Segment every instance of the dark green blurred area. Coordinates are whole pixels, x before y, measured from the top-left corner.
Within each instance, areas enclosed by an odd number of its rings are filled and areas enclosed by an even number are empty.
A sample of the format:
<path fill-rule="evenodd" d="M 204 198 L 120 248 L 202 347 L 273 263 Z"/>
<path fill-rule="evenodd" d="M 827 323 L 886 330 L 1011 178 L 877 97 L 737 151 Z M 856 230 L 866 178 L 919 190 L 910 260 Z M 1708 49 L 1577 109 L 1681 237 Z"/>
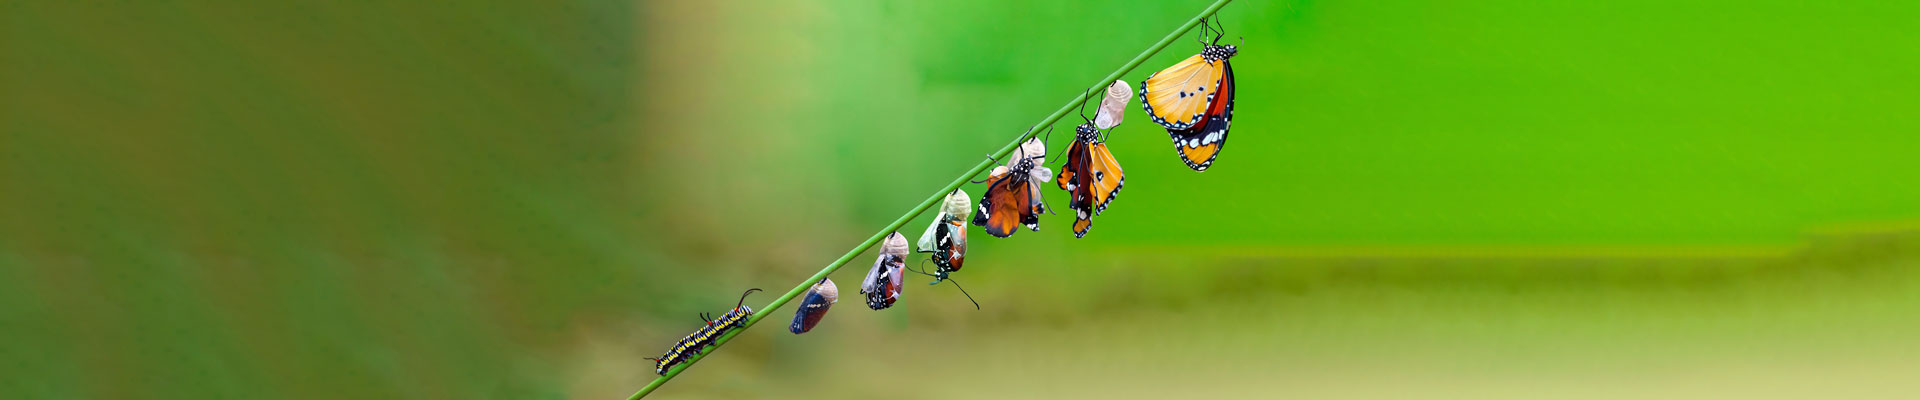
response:
<path fill-rule="evenodd" d="M 238 4 L 19 2 L 0 4 L 0 340 L 0 398 L 608 398 L 627 395 L 653 378 L 648 360 L 750 286 L 769 290 L 748 303 L 766 304 L 1204 7 L 1206 2 L 781 1 L 496 3 Z M 1916 5 L 1777 2 L 1367 3 L 1238 0 L 1220 13 L 1239 51 L 1234 135 L 1211 171 L 1191 173 L 1136 105 L 1109 142 L 1128 175 L 1125 189 L 1084 240 L 1070 238 L 1070 214 L 1043 217 L 1042 230 L 999 240 L 977 233 L 962 280 L 984 308 L 976 312 L 953 288 L 912 282 L 900 307 L 875 313 L 850 300 L 808 336 L 785 334 L 786 307 L 657 393 L 663 398 L 970 398 L 1147 397 L 1478 398 L 1906 397 L 1917 392 L 1920 321 L 1920 186 Z M 1198 50 L 1183 40 L 1126 76 L 1131 83 Z M 850 299 L 871 254 L 833 275 Z M 917 235 L 931 214 L 902 230 Z"/>

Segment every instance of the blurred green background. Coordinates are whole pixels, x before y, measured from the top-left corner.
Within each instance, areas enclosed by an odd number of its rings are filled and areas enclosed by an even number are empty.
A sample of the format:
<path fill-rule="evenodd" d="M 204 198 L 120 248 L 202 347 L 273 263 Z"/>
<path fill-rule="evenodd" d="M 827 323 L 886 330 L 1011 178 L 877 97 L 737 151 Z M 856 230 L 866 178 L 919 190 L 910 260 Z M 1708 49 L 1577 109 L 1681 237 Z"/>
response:
<path fill-rule="evenodd" d="M 0 5 L 0 340 L 0 398 L 617 398 L 654 379 L 648 360 L 752 286 L 756 307 L 791 287 L 1207 5 L 1208 1 L 1005 1 L 768 0 L 700 2 L 8 2 Z M 786 307 L 656 393 L 659 398 L 1250 398 L 1888 398 L 1920 395 L 1920 185 L 1920 71 L 1920 6 L 1895 2 L 1350 2 L 1238 0 L 1221 11 L 1231 41 L 1240 41 L 1235 130 L 1215 168 L 1194 174 L 1172 155 L 1164 133 L 1134 109 L 1110 140 L 1128 183 L 1085 240 L 1070 238 L 1071 213 L 1042 217 L 1042 230 L 999 240 L 975 232 L 963 281 L 985 308 L 977 311 L 953 288 L 912 281 L 894 310 L 866 311 L 853 291 L 872 253 L 834 274 L 846 298 L 812 334 L 785 333 Z M 1181 40 L 1127 76 L 1131 83 L 1199 50 Z M 916 236 L 931 214 L 902 229 Z"/>

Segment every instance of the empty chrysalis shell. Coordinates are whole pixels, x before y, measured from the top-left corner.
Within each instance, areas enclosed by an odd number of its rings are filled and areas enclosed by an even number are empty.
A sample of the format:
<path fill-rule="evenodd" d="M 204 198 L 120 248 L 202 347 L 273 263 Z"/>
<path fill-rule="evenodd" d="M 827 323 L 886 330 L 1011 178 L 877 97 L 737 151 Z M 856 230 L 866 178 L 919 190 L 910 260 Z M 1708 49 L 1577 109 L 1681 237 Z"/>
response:
<path fill-rule="evenodd" d="M 1037 137 L 1028 140 L 1021 145 L 1020 151 L 1016 153 L 1019 158 L 1030 159 L 1033 163 L 1029 173 L 1031 177 L 1029 181 L 1035 189 L 1034 193 L 1039 193 L 1040 183 L 1051 181 L 1053 173 L 1050 168 L 1044 166 L 1045 162 L 1046 144 Z M 1039 200 L 1036 195 L 1035 200 Z"/>
<path fill-rule="evenodd" d="M 1133 96 L 1133 90 L 1128 83 L 1123 80 L 1117 80 L 1108 87 L 1094 120 L 1096 127 L 1103 130 L 1112 128 L 1120 124 L 1123 120 L 1123 111 Z"/>
<path fill-rule="evenodd" d="M 837 303 L 838 294 L 836 285 L 829 279 L 824 279 L 812 286 L 803 298 L 790 326 L 790 331 L 795 334 L 806 333 L 815 327 L 824 316 L 833 304 Z"/>
<path fill-rule="evenodd" d="M 1019 159 L 1032 159 L 1033 165 L 1038 166 L 1045 164 L 1046 144 L 1037 137 L 1032 137 L 1021 145 L 1016 154 L 1017 159 L 1009 164 L 1017 164 Z"/>
<path fill-rule="evenodd" d="M 971 199 L 966 192 L 956 189 L 942 203 L 936 216 L 916 243 L 916 250 L 922 252 L 930 252 L 938 250 L 935 241 L 936 228 L 945 223 L 949 224 L 957 222 L 964 224 L 970 216 L 972 211 Z"/>

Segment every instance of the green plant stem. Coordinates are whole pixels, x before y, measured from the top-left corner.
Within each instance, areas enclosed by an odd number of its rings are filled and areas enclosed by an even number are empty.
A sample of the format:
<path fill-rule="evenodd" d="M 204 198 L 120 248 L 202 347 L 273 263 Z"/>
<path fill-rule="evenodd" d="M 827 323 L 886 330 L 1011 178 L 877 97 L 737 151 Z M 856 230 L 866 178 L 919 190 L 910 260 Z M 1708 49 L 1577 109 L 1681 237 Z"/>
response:
<path fill-rule="evenodd" d="M 628 400 L 636 400 L 647 395 L 770 314 L 873 246 L 937 203 L 974 177 L 997 163 L 990 158 L 979 163 L 884 228 L 789 291 L 753 314 L 742 327 L 732 330 L 718 338 L 713 345 L 674 367 L 631 396 Z M 1217 0 L 1197 15 L 1086 90 L 1082 90 L 1070 101 L 1006 145 L 992 154 L 993 159 L 1004 158 L 1026 140 L 1074 110 L 1087 99 L 1091 93 L 1104 93 L 1104 88 L 1198 26 L 1206 17 L 1211 16 L 1231 0 Z"/>

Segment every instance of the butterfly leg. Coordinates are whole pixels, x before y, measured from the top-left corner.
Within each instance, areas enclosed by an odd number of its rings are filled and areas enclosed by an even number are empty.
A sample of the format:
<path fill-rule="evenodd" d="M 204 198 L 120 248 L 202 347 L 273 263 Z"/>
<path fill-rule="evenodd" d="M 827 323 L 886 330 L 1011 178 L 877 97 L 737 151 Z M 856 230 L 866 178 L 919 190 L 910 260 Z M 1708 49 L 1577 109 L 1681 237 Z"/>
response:
<path fill-rule="evenodd" d="M 997 159 L 990 153 L 985 155 L 987 159 L 989 165 L 997 163 Z M 980 183 L 985 183 L 991 180 L 991 175 L 988 179 L 984 180 L 972 181 L 968 182 L 973 183 L 977 184 Z"/>

